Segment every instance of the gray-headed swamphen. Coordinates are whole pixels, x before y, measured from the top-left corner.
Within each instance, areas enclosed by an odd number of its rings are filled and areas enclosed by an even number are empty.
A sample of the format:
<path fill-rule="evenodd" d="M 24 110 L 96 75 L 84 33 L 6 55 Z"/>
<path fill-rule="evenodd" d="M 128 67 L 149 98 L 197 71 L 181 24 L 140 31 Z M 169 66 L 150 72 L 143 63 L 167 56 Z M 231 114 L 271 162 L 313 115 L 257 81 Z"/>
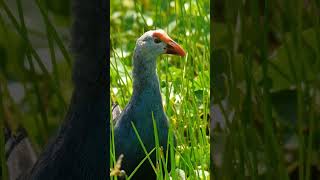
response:
<path fill-rule="evenodd" d="M 136 41 L 136 45 L 133 56 L 133 69 L 132 73 L 133 77 L 133 93 L 130 100 L 120 115 L 115 121 L 114 132 L 116 158 L 123 154 L 123 158 L 121 168 L 125 171 L 127 175 L 130 175 L 138 165 L 146 156 L 133 128 L 131 123 L 134 124 L 147 151 L 150 152 L 155 146 L 155 140 L 153 124 L 153 118 L 156 123 L 158 132 L 159 143 L 163 148 L 163 152 L 166 152 L 167 148 L 169 126 L 167 117 L 164 111 L 162 101 L 158 76 L 156 70 L 157 58 L 162 54 L 172 54 L 181 56 L 185 56 L 185 51 L 162 30 L 152 30 L 145 33 Z M 156 175 L 149 161 L 147 159 L 134 175 L 132 179 L 146 179 L 151 180 L 156 179 Z M 150 157 L 154 165 L 156 166 L 156 158 L 154 151 Z M 170 168 L 170 158 L 168 161 L 168 168 Z"/>

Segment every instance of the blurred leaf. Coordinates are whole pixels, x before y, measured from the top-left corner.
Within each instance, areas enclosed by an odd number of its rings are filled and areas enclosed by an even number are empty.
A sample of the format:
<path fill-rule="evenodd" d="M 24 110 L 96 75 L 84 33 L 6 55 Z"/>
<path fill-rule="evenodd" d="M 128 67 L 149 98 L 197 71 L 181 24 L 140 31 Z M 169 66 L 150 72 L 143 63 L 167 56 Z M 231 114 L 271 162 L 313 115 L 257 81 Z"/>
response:
<path fill-rule="evenodd" d="M 296 115 L 297 109 L 297 94 L 296 90 L 282 90 L 280 91 L 276 91 L 271 93 L 271 98 L 272 104 L 275 109 L 277 113 L 281 118 L 282 120 L 286 121 L 286 124 L 289 124 L 296 123 L 297 117 L 297 113 Z"/>

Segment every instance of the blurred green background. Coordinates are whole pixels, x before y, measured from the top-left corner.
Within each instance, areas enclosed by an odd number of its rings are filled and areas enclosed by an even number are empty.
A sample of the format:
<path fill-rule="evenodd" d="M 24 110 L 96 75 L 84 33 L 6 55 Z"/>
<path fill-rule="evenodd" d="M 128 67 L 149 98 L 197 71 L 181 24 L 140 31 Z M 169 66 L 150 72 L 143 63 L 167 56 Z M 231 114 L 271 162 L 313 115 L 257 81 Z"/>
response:
<path fill-rule="evenodd" d="M 213 176 L 217 179 L 319 179 L 320 175 L 320 67 L 320 37 L 319 14 L 320 2 L 313 0 L 297 0 L 239 1 L 226 0 L 222 1 L 213 1 L 211 11 L 212 15 L 211 22 L 211 86 L 212 103 L 211 110 L 212 126 L 211 150 L 213 166 Z"/>
<path fill-rule="evenodd" d="M 123 109 L 131 97 L 132 89 L 132 56 L 136 41 L 144 32 L 153 29 L 163 29 L 173 39 L 184 48 L 187 53 L 185 58 L 167 55 L 161 55 L 157 62 L 157 72 L 159 76 L 160 86 L 163 99 L 164 108 L 177 139 L 177 147 L 175 150 L 175 160 L 170 164 L 175 164 L 175 168 L 183 170 L 189 179 L 209 179 L 210 154 L 209 133 L 209 113 L 210 99 L 209 90 L 210 82 L 209 78 L 210 74 L 209 53 L 210 41 L 210 5 L 209 0 L 178 0 L 166 1 L 154 0 L 132 1 L 127 0 L 123 1 L 116 1 L 114 0 L 110 2 L 110 38 L 111 42 L 110 57 L 110 74 L 111 80 L 110 84 L 111 100 L 110 104 L 117 103 Z M 114 150 L 111 145 L 110 150 L 111 161 L 109 166 L 113 167 L 118 157 L 114 157 Z M 173 175 L 173 179 L 178 178 Z"/>
<path fill-rule="evenodd" d="M 70 35 L 69 30 L 71 25 L 70 21 L 69 2 L 65 1 L 46 2 L 34 1 L 27 2 L 17 1 L 4 1 L 1 10 L 0 22 L 1 27 L 0 31 L 1 83 L 2 107 L 4 113 L 1 115 L 7 126 L 14 130 L 20 125 L 25 126 L 29 134 L 40 148 L 47 142 L 49 136 L 56 131 L 57 126 L 63 119 L 72 90 L 71 75 L 71 58 L 68 47 L 70 40 Z"/>
<path fill-rule="evenodd" d="M 25 128 L 36 152 L 40 153 L 51 136 L 54 135 L 64 118 L 72 91 L 71 72 L 72 59 L 69 53 L 71 19 L 70 14 L 70 1 L 61 0 L 31 1 L 23 1 L 19 0 L 15 1 L 1 0 L 0 3 L 0 107 L 0 148 L 2 173 L 0 179 L 6 179 L 7 175 L 6 173 L 4 151 L 4 126 L 11 131 L 15 135 L 19 127 Z"/>

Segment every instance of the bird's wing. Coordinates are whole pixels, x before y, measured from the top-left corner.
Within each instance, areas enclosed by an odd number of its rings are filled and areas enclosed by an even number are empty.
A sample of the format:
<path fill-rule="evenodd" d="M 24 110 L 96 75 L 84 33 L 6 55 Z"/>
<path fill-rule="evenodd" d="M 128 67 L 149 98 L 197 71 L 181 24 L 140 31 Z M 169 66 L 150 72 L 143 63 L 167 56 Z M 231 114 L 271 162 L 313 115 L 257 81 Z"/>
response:
<path fill-rule="evenodd" d="M 115 125 L 117 121 L 120 116 L 121 112 L 122 111 L 120 107 L 117 103 L 113 103 L 112 106 L 112 119 L 113 125 Z"/>
<path fill-rule="evenodd" d="M 20 127 L 14 135 L 9 128 L 5 128 L 6 134 L 6 139 L 5 148 L 8 168 L 9 174 L 9 179 L 11 180 L 15 180 L 21 175 L 27 172 L 35 163 L 37 159 L 37 156 L 35 151 L 32 146 L 30 141 L 24 128 Z"/>

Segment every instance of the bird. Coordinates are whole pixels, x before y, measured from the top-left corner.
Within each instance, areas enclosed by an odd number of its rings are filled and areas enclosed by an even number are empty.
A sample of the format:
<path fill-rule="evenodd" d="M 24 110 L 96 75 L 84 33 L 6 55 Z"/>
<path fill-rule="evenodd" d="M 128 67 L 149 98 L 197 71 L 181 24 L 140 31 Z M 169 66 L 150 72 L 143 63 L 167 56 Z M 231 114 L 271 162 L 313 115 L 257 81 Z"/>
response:
<path fill-rule="evenodd" d="M 74 57 L 73 74 L 72 73 L 74 88 L 69 107 L 64 120 L 55 137 L 52 138 L 29 171 L 22 173 L 18 179 L 27 180 L 95 180 L 104 180 L 109 178 L 108 168 L 109 156 L 109 124 L 108 95 L 107 90 L 109 85 L 108 80 L 108 63 L 107 58 L 109 51 L 108 31 L 109 31 L 107 19 L 107 1 L 95 0 L 90 1 L 84 0 L 72 0 L 73 21 L 71 46 Z"/>
<path fill-rule="evenodd" d="M 147 151 L 150 152 L 155 146 L 155 142 L 153 124 L 153 119 L 156 123 L 159 141 L 159 145 L 163 147 L 163 152 L 166 152 L 167 148 L 169 125 L 168 119 L 164 111 L 160 89 L 159 80 L 156 69 L 157 59 L 161 54 L 171 54 L 183 57 L 186 55 L 185 50 L 177 43 L 162 29 L 146 31 L 141 37 L 137 39 L 133 55 L 133 68 L 132 72 L 133 82 L 133 90 L 132 95 L 128 103 L 114 123 L 114 140 L 116 157 L 123 155 L 121 167 L 126 173 L 128 175 L 130 175 L 138 165 L 146 156 L 134 130 L 132 125 L 133 123 Z M 156 175 L 148 160 L 133 174 L 132 179 L 156 179 Z M 154 165 L 156 160 L 155 152 L 150 157 Z M 169 160 L 168 169 L 170 169 L 170 158 Z"/>
<path fill-rule="evenodd" d="M 34 150 L 31 142 L 25 129 L 21 126 L 20 125 L 16 131 L 17 132 L 12 132 L 12 131 L 8 126 L 6 127 L 5 128 L 5 152 L 8 170 L 9 180 L 15 180 L 23 173 L 27 171 L 33 166 L 36 161 L 37 158 L 35 150 Z"/>

